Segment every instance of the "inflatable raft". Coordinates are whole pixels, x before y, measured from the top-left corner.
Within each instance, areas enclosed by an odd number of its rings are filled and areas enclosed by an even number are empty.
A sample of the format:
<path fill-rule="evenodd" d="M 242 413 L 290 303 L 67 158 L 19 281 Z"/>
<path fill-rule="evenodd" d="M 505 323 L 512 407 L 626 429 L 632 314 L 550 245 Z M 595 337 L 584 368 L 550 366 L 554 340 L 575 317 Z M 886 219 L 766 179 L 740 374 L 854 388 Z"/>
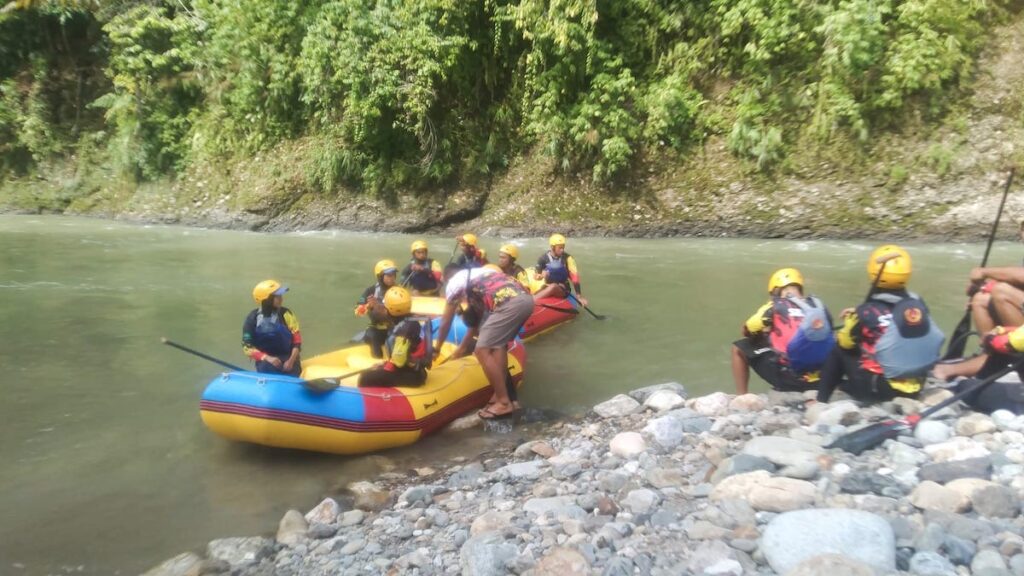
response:
<path fill-rule="evenodd" d="M 425 385 L 418 387 L 358 388 L 356 376 L 344 379 L 338 388 L 325 392 L 313 392 L 302 385 L 302 378 L 247 372 L 225 373 L 210 382 L 203 393 L 200 408 L 201 417 L 206 426 L 219 435 L 232 440 L 277 447 L 343 454 L 360 454 L 410 444 L 437 430 L 470 411 L 482 407 L 491 396 L 492 390 L 477 360 L 471 356 L 446 362 L 430 370 Z M 303 378 L 310 379 L 341 376 L 377 363 L 370 355 L 368 346 L 361 344 L 303 360 Z M 518 386 L 523 380 L 526 355 L 522 342 L 517 340 L 509 345 L 509 367 Z M 441 353 L 449 353 L 454 346 L 447 343 Z"/>
<path fill-rule="evenodd" d="M 521 330 L 519 336 L 525 341 L 550 331 L 560 325 L 576 318 L 579 312 L 577 302 L 573 299 L 551 298 L 543 298 L 535 301 L 534 312 L 528 319 Z M 444 298 L 434 297 L 422 297 L 418 296 L 413 298 L 413 306 L 412 311 L 414 315 L 435 317 L 443 314 L 445 303 Z M 456 344 L 460 343 L 465 335 L 467 330 L 460 316 L 456 316 L 453 320 L 447 341 Z M 436 333 L 440 323 L 439 318 L 433 318 L 433 328 Z"/>

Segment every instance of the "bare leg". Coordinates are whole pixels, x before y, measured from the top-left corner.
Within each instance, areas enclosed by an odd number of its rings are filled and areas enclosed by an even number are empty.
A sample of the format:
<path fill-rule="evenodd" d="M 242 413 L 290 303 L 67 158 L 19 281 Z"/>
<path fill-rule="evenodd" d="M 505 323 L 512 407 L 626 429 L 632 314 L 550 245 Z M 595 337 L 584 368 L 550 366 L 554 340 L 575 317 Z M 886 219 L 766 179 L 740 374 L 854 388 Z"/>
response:
<path fill-rule="evenodd" d="M 1024 310 L 1021 309 L 1024 304 L 1024 292 L 1006 283 L 1000 282 L 993 288 L 991 296 L 1001 325 L 1006 326 L 1019 326 L 1024 323 Z"/>
<path fill-rule="evenodd" d="M 991 295 L 987 293 L 978 292 L 971 298 L 971 313 L 973 322 L 976 330 L 982 334 L 990 332 L 996 326 L 996 321 L 993 319 L 989 310 L 989 306 L 991 299 Z"/>
<path fill-rule="evenodd" d="M 513 407 L 506 388 L 505 375 L 507 368 L 507 348 L 478 348 L 474 353 L 478 359 L 485 374 L 493 390 L 494 403 L 486 409 L 495 415 L 502 415 L 514 411 Z"/>
<path fill-rule="evenodd" d="M 731 357 L 732 373 L 736 389 L 736 393 L 739 395 L 748 393 L 749 379 L 749 365 L 746 357 L 743 353 L 737 346 L 733 345 Z"/>
<path fill-rule="evenodd" d="M 962 362 L 948 363 L 940 363 L 935 365 L 933 372 L 936 378 L 947 382 L 958 377 L 971 377 L 978 373 L 988 358 L 984 353 Z"/>

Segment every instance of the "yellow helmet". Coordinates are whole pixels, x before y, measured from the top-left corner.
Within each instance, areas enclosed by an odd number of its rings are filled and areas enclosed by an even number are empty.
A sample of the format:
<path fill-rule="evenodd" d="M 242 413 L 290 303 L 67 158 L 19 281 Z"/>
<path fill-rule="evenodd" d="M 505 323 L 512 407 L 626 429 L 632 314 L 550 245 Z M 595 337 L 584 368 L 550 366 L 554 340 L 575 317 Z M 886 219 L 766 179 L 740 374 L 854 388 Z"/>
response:
<path fill-rule="evenodd" d="M 411 311 L 412 303 L 410 292 L 405 288 L 400 286 L 396 286 L 390 288 L 384 295 L 383 303 L 389 314 L 396 317 L 408 315 Z"/>
<path fill-rule="evenodd" d="M 488 269 L 497 272 L 503 272 L 501 268 L 498 265 L 490 263 L 483 266 L 483 269 Z"/>
<path fill-rule="evenodd" d="M 867 265 L 867 271 L 870 281 L 874 282 L 878 275 L 877 287 L 889 289 L 901 289 L 907 285 L 912 271 L 912 263 L 909 253 L 898 245 L 889 244 L 878 247 L 871 253 Z M 882 275 L 878 276 L 880 270 Z"/>
<path fill-rule="evenodd" d="M 267 299 L 275 295 L 282 295 L 288 291 L 288 287 L 281 285 L 277 280 L 269 279 L 261 282 L 256 285 L 252 292 L 253 297 L 256 303 L 260 304 Z"/>
<path fill-rule="evenodd" d="M 462 240 L 468 245 L 473 246 L 477 246 L 478 239 L 476 235 L 471 233 L 467 233 L 462 235 Z"/>
<path fill-rule="evenodd" d="M 775 271 L 771 276 L 768 285 L 768 292 L 772 293 L 776 290 L 792 284 L 796 284 L 803 287 L 804 281 L 802 274 L 796 268 L 785 268 Z"/>
<path fill-rule="evenodd" d="M 486 254 L 487 254 L 486 250 L 482 248 L 477 248 L 477 253 L 478 257 L 482 260 L 486 260 Z"/>
<path fill-rule="evenodd" d="M 374 268 L 374 273 L 376 277 L 380 277 L 382 274 L 389 273 L 397 273 L 397 267 L 393 261 L 389 259 L 384 259 L 377 262 Z"/>
<path fill-rule="evenodd" d="M 428 250 L 428 245 L 426 241 L 422 240 L 416 240 L 411 245 L 411 252 L 415 252 L 419 250 Z"/>
<path fill-rule="evenodd" d="M 511 244 L 507 244 L 500 247 L 499 254 L 504 253 L 514 259 L 518 259 L 519 255 L 518 249 L 515 245 Z"/>
<path fill-rule="evenodd" d="M 566 238 L 562 235 L 557 233 L 550 236 L 549 241 L 549 246 L 553 247 L 560 245 L 564 246 L 566 243 Z"/>

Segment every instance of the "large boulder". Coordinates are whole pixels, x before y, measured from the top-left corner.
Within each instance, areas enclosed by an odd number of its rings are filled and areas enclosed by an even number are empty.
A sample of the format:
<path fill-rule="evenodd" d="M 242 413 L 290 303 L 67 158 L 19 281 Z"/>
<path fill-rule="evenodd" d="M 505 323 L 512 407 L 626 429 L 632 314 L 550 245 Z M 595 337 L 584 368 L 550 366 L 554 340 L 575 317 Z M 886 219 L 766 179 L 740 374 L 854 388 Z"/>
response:
<path fill-rule="evenodd" d="M 390 499 L 390 492 L 375 483 L 364 481 L 359 481 L 348 484 L 347 488 L 353 496 L 353 507 L 359 509 L 367 511 L 377 511 L 386 507 Z"/>
<path fill-rule="evenodd" d="M 466 576 L 503 576 L 509 572 L 505 564 L 517 556 L 517 549 L 515 545 L 506 542 L 501 534 L 494 532 L 489 532 L 469 538 L 462 546 L 460 550 L 460 566 L 462 574 Z"/>
<path fill-rule="evenodd" d="M 765 529 L 761 542 L 761 549 L 771 568 L 779 574 L 786 574 L 798 567 L 802 562 L 823 554 L 838 554 L 862 563 L 881 573 L 895 572 L 895 537 L 889 522 L 878 516 L 864 511 L 840 509 L 809 509 L 784 513 L 774 518 Z"/>
<path fill-rule="evenodd" d="M 199 574 L 202 562 L 202 559 L 194 553 L 188 552 L 179 555 L 169 559 L 157 566 L 144 573 L 142 576 L 195 576 Z"/>
<path fill-rule="evenodd" d="M 207 556 L 213 559 L 225 561 L 234 568 L 254 564 L 272 555 L 275 550 L 274 542 L 271 538 L 259 537 L 240 537 L 236 538 L 227 538 L 210 541 L 207 546 Z"/>
<path fill-rule="evenodd" d="M 806 481 L 787 478 L 774 477 L 764 470 L 730 476 L 717 484 L 710 494 L 710 498 L 715 501 L 730 499 L 746 500 L 755 510 L 774 512 L 784 512 L 807 507 L 814 503 L 816 496 L 816 490 L 814 485 Z"/>
<path fill-rule="evenodd" d="M 620 394 L 612 398 L 599 404 L 594 407 L 594 412 L 603 418 L 616 418 L 630 415 L 638 412 L 642 409 L 642 405 L 636 400 L 624 394 Z"/>
<path fill-rule="evenodd" d="M 293 547 L 306 540 L 309 525 L 301 512 L 294 510 L 289 510 L 281 519 L 276 537 L 278 542 L 287 546 Z"/>
<path fill-rule="evenodd" d="M 686 388 L 681 384 L 677 382 L 670 382 L 643 387 L 629 392 L 628 395 L 642 404 L 653 394 L 660 391 L 667 391 L 677 394 L 685 399 L 687 396 Z"/>
<path fill-rule="evenodd" d="M 305 515 L 305 520 L 310 524 L 333 524 L 337 522 L 340 511 L 340 506 L 333 498 L 327 497 Z"/>
<path fill-rule="evenodd" d="M 558 547 L 549 551 L 540 560 L 532 571 L 535 576 L 584 576 L 590 573 L 590 565 L 586 558 L 574 548 Z"/>
<path fill-rule="evenodd" d="M 611 439 L 609 446 L 611 453 L 617 456 L 625 458 L 633 458 L 646 451 L 647 448 L 646 443 L 641 435 L 635 432 L 621 432 Z"/>
<path fill-rule="evenodd" d="M 911 504 L 920 509 L 924 509 L 958 513 L 968 511 L 971 505 L 970 498 L 954 490 L 930 481 L 923 481 L 915 487 L 909 498 Z"/>
<path fill-rule="evenodd" d="M 840 554 L 822 554 L 803 561 L 785 575 L 788 576 L 875 576 L 875 571 L 869 566 L 861 562 Z"/>

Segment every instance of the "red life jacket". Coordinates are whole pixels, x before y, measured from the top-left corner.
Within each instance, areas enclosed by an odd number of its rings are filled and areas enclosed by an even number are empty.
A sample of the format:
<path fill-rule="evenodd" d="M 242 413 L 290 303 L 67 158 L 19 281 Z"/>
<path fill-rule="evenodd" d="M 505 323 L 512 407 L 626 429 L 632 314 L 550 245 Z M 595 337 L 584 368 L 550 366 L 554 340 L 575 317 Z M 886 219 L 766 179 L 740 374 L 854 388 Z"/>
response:
<path fill-rule="evenodd" d="M 814 295 L 803 298 L 774 298 L 772 306 L 772 324 L 769 336 L 770 345 L 778 353 L 781 363 L 793 366 L 796 371 L 818 370 L 834 344 L 824 303 Z"/>
<path fill-rule="evenodd" d="M 492 311 L 503 302 L 514 297 L 527 293 L 519 282 L 503 273 L 480 276 L 470 281 L 466 295 L 469 303 L 481 314 Z"/>

